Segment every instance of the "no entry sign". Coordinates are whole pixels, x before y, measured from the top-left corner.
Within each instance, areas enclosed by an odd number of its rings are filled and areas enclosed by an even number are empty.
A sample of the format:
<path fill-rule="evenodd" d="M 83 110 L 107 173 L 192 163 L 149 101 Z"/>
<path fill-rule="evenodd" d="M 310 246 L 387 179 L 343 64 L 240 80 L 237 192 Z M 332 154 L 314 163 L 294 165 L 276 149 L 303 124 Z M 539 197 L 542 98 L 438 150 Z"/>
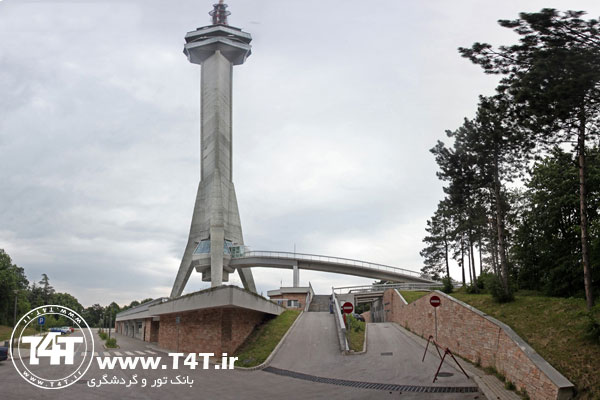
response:
<path fill-rule="evenodd" d="M 345 302 L 342 306 L 342 311 L 345 313 L 351 313 L 353 311 L 353 307 L 352 303 L 348 302 Z"/>
<path fill-rule="evenodd" d="M 430 301 L 431 306 L 436 307 L 440 306 L 441 304 L 441 300 L 438 296 L 434 295 L 435 296 L 431 296 Z"/>

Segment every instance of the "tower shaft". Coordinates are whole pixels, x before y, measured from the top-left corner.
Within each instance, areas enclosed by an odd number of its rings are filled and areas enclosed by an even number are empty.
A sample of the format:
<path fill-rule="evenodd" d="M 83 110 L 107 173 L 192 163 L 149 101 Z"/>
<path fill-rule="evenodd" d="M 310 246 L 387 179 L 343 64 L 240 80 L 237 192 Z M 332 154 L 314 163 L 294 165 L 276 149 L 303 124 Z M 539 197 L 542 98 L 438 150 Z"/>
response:
<path fill-rule="evenodd" d="M 181 294 L 194 268 L 201 273 L 203 281 L 210 281 L 212 287 L 222 285 L 235 270 L 228 265 L 231 258 L 230 247 L 244 245 L 236 195 L 232 177 L 232 78 L 233 66 L 242 64 L 250 53 L 250 35 L 238 29 L 224 25 L 212 25 L 187 33 L 184 51 L 190 62 L 201 65 L 201 179 L 197 193 L 189 236 L 180 267 L 170 297 L 177 297 Z M 256 292 L 251 269 L 238 269 L 244 288 Z"/>

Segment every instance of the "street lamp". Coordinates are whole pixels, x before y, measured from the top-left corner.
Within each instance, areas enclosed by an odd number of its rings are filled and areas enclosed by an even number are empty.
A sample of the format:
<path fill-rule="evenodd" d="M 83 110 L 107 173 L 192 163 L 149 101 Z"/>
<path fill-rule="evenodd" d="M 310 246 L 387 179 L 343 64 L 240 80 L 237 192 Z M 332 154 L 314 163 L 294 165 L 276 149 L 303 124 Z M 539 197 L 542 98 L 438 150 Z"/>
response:
<path fill-rule="evenodd" d="M 16 328 L 17 320 L 17 306 L 19 289 L 14 289 L 15 296 L 14 309 L 14 318 L 13 329 Z M 12 352 L 11 353 L 11 358 L 14 354 L 14 343 L 15 342 L 11 343 L 11 348 Z"/>

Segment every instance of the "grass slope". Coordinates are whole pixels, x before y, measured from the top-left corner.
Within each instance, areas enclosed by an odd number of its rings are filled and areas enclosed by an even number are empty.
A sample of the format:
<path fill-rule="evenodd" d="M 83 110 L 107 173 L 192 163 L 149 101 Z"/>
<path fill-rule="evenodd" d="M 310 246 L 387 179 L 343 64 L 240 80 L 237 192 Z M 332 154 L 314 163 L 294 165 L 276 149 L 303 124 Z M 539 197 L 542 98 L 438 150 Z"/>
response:
<path fill-rule="evenodd" d="M 400 291 L 400 293 L 409 304 L 415 301 L 429 293 L 430 292 L 424 291 Z"/>
<path fill-rule="evenodd" d="M 366 323 L 352 318 L 350 328 L 347 332 L 347 338 L 350 351 L 351 350 L 358 352 L 362 351 L 364 346 Z"/>
<path fill-rule="evenodd" d="M 3 346 L 5 340 L 9 340 L 13 330 L 13 327 L 10 326 L 0 325 L 0 341 L 2 341 L 1 345 Z M 33 335 L 40 332 L 35 329 L 36 328 L 29 327 L 25 329 L 24 335 Z"/>
<path fill-rule="evenodd" d="M 473 306 L 507 324 L 526 341 L 544 358 L 560 372 L 576 385 L 578 392 L 577 399 L 600 399 L 600 344 L 592 342 L 586 335 L 585 327 L 588 320 L 586 314 L 586 307 L 584 299 L 546 297 L 534 295 L 521 295 L 517 293 L 515 301 L 507 304 L 496 304 L 488 294 L 478 294 L 453 293 L 452 296 Z M 595 307 L 595 316 L 600 319 L 600 308 Z"/>
<path fill-rule="evenodd" d="M 234 355 L 238 357 L 235 366 L 248 367 L 259 365 L 265 361 L 277 345 L 301 312 L 297 310 L 286 310 L 281 314 L 256 328 Z"/>

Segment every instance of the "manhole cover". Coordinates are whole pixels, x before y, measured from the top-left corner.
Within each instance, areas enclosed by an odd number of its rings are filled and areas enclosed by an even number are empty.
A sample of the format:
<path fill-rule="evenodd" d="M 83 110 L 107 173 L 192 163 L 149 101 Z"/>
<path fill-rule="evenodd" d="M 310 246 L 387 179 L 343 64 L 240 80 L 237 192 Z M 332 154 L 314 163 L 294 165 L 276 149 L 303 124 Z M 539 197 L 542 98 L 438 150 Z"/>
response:
<path fill-rule="evenodd" d="M 384 356 L 392 356 L 393 354 L 393 352 L 383 352 L 379 355 Z"/>
<path fill-rule="evenodd" d="M 439 372 L 438 375 L 438 377 L 450 377 L 454 375 L 453 373 L 447 372 Z"/>

